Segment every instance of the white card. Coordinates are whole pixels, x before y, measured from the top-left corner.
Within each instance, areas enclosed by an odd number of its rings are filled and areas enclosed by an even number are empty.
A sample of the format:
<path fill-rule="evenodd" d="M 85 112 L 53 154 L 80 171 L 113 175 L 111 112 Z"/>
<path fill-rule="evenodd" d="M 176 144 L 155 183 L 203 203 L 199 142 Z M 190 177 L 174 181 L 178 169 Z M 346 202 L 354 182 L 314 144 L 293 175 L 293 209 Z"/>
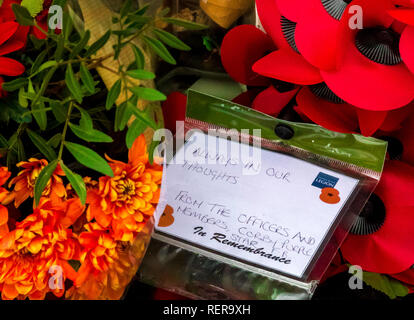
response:
<path fill-rule="evenodd" d="M 166 201 L 168 205 L 156 228 L 158 231 L 209 250 L 253 264 L 301 278 L 304 274 L 348 199 L 358 184 L 359 180 L 287 155 L 196 132 L 177 153 L 166 169 Z M 257 155 L 251 161 L 242 154 L 247 149 L 251 155 Z M 214 160 L 220 161 L 213 164 Z"/>

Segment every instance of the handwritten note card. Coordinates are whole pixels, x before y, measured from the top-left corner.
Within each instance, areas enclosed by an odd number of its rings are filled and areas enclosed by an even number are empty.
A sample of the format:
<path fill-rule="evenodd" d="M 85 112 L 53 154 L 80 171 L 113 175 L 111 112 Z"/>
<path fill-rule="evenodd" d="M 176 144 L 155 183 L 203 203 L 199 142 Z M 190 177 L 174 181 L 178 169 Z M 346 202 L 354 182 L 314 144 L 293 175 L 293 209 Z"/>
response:
<path fill-rule="evenodd" d="M 358 184 L 358 180 L 287 155 L 265 150 L 197 132 L 186 143 L 176 154 L 166 170 L 167 206 L 157 226 L 158 231 L 197 245 L 209 250 L 300 278 L 304 273 L 344 205 Z M 251 154 L 260 155 L 250 160 L 240 157 L 241 148 L 247 148 Z"/>

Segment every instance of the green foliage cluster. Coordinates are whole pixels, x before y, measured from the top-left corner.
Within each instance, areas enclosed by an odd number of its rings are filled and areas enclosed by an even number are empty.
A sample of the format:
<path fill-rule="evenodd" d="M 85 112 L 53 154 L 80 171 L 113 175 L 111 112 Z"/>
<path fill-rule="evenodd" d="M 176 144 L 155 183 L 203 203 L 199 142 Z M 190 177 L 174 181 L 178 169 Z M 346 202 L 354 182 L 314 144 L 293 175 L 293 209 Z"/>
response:
<path fill-rule="evenodd" d="M 147 15 L 148 5 L 133 11 L 131 0 L 126 0 L 119 14 L 114 14 L 113 20 L 114 30 L 109 30 L 96 42 L 89 44 L 91 35 L 90 31 L 77 32 L 72 19 L 67 10 L 63 11 L 62 33 L 57 34 L 52 30 L 47 31 L 47 40 L 41 40 L 31 37 L 30 49 L 36 53 L 34 61 L 30 61 L 29 67 L 23 76 L 3 84 L 3 89 L 11 93 L 11 97 L 1 102 L 0 121 L 14 121 L 18 123 L 18 129 L 8 139 L 0 133 L 0 153 L 7 159 L 7 163 L 10 167 L 18 161 L 26 160 L 25 148 L 22 140 L 23 134 L 27 136 L 42 155 L 49 160 L 49 165 L 41 172 L 34 188 L 35 202 L 38 203 L 44 189 L 56 168 L 59 165 L 84 204 L 86 197 L 86 189 L 82 176 L 72 171 L 65 162 L 64 151 L 69 152 L 78 163 L 105 175 L 112 176 L 113 172 L 105 159 L 99 154 L 87 146 L 87 143 L 111 143 L 113 138 L 96 127 L 95 113 L 110 112 L 124 89 L 125 97 L 131 97 L 115 108 L 114 132 L 127 130 L 126 143 L 129 148 L 135 139 L 148 128 L 158 129 L 163 125 L 161 120 L 156 117 L 151 106 L 142 111 L 136 107 L 139 100 L 154 101 L 161 101 L 166 99 L 165 95 L 155 89 L 136 84 L 133 79 L 150 80 L 155 78 L 155 74 L 146 70 L 144 54 L 140 48 L 134 44 L 133 40 L 139 38 L 151 50 L 168 63 L 177 64 L 168 47 L 181 50 L 191 50 L 188 46 L 173 34 L 156 27 L 156 21 L 161 21 L 194 30 L 204 29 L 205 26 L 178 19 L 166 17 L 169 10 L 165 10 L 155 17 Z M 108 59 L 119 59 L 120 52 L 125 46 L 130 46 L 134 53 L 134 62 L 128 66 L 121 65 L 118 70 L 107 69 L 115 74 L 119 78 L 107 93 L 105 106 L 92 108 L 84 101 L 100 92 L 103 88 L 102 81 L 93 70 L 97 67 L 106 67 L 101 63 Z M 19 25 L 39 27 L 32 14 L 26 7 L 14 4 L 12 7 Z M 116 43 L 113 47 L 113 53 L 104 57 L 95 54 L 106 45 L 111 37 L 116 37 Z M 85 143 L 78 143 L 67 141 L 68 131 Z M 55 0 L 54 4 L 65 7 L 65 0 Z M 127 124 L 132 115 L 136 117 L 134 121 L 128 128 Z M 54 135 L 47 139 L 45 137 L 57 131 Z"/>

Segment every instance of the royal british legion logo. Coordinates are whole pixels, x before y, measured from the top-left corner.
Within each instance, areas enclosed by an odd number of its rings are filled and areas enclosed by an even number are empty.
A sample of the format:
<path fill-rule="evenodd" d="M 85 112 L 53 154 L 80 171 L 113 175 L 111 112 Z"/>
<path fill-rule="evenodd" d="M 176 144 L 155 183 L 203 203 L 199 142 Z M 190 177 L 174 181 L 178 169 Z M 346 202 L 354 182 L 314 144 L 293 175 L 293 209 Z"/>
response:
<path fill-rule="evenodd" d="M 339 180 L 339 178 L 334 177 L 330 175 L 320 172 L 314 181 L 313 180 L 312 186 L 323 189 L 324 188 L 334 188 Z"/>

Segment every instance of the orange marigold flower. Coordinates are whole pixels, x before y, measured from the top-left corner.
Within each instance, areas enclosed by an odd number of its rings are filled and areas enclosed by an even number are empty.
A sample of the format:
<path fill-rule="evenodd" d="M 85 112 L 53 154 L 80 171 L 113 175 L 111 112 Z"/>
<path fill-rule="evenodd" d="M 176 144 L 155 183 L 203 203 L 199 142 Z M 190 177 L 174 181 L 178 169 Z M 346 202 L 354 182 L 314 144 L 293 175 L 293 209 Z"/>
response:
<path fill-rule="evenodd" d="M 85 225 L 86 231 L 81 233 L 79 237 L 79 242 L 83 248 L 80 258 L 82 264 L 78 272 L 77 278 L 75 282 L 75 286 L 81 286 L 90 273 L 97 275 L 108 270 L 110 265 L 119 258 L 116 249 L 117 243 L 109 233 L 107 229 L 101 226 L 97 223 L 90 223 Z"/>
<path fill-rule="evenodd" d="M 132 242 L 136 234 L 141 231 L 146 222 L 153 214 L 155 210 L 155 205 L 159 199 L 159 186 L 161 182 L 162 174 L 162 167 L 157 165 L 149 165 L 145 139 L 142 135 L 137 138 L 129 152 L 129 159 L 128 163 L 113 160 L 108 157 L 109 163 L 114 173 L 113 177 L 106 176 L 99 179 L 99 186 L 97 190 L 89 190 L 87 200 L 89 206 L 87 210 L 87 217 L 88 221 L 96 220 L 102 227 L 106 228 L 111 227 L 113 234 L 115 240 Z"/>
<path fill-rule="evenodd" d="M 7 167 L 0 167 L 0 237 L 1 237 L 9 231 L 7 223 L 8 223 L 8 210 L 3 204 L 4 201 L 8 198 L 9 194 L 8 190 L 2 187 L 6 182 L 9 178 L 11 174 L 8 170 Z"/>
<path fill-rule="evenodd" d="M 24 169 L 18 174 L 19 175 L 10 181 L 9 186 L 10 187 L 14 184 L 13 194 L 15 201 L 15 206 L 17 207 L 30 197 L 33 197 L 34 188 L 37 178 L 44 167 L 48 165 L 48 161 L 43 159 L 39 160 L 31 157 L 28 162 L 21 162 L 16 165 Z M 64 173 L 59 166 L 58 166 L 48 183 L 42 195 L 50 198 L 54 201 L 61 201 L 66 195 L 66 189 L 60 176 L 64 176 Z"/>
<path fill-rule="evenodd" d="M 76 202 L 80 200 L 75 199 L 60 203 L 58 206 L 49 199 L 42 198 L 38 207 L 34 209 L 34 212 L 21 222 L 16 223 L 16 228 L 5 235 L 0 242 L 0 289 L 3 299 L 24 299 L 28 297 L 32 299 L 43 299 L 48 292 L 52 292 L 59 297 L 64 294 L 64 283 L 66 278 L 74 280 L 77 274 L 66 261 L 79 258 L 79 243 L 69 227 L 72 220 L 81 214 L 84 208 Z"/>
<path fill-rule="evenodd" d="M 110 249 L 106 249 L 105 254 L 95 259 L 96 253 L 89 252 L 84 254 L 85 259 L 82 266 L 78 272 L 78 277 L 73 287 L 66 292 L 66 297 L 75 300 L 98 300 L 102 299 L 119 300 L 122 296 L 126 287 L 136 273 L 150 237 L 150 232 L 148 231 L 140 238 L 137 237 L 133 243 L 116 241 L 116 248 L 111 242 Z M 99 259 L 106 260 L 104 268 L 99 268 L 99 270 L 94 267 L 94 260 L 98 261 Z M 91 241 L 87 240 L 89 251 L 94 250 L 94 247 L 90 245 L 96 243 L 95 241 Z M 90 240 L 91 236 L 85 236 Z M 100 229 L 99 225 L 94 224 Z M 101 257 L 106 256 L 106 258 Z"/>

